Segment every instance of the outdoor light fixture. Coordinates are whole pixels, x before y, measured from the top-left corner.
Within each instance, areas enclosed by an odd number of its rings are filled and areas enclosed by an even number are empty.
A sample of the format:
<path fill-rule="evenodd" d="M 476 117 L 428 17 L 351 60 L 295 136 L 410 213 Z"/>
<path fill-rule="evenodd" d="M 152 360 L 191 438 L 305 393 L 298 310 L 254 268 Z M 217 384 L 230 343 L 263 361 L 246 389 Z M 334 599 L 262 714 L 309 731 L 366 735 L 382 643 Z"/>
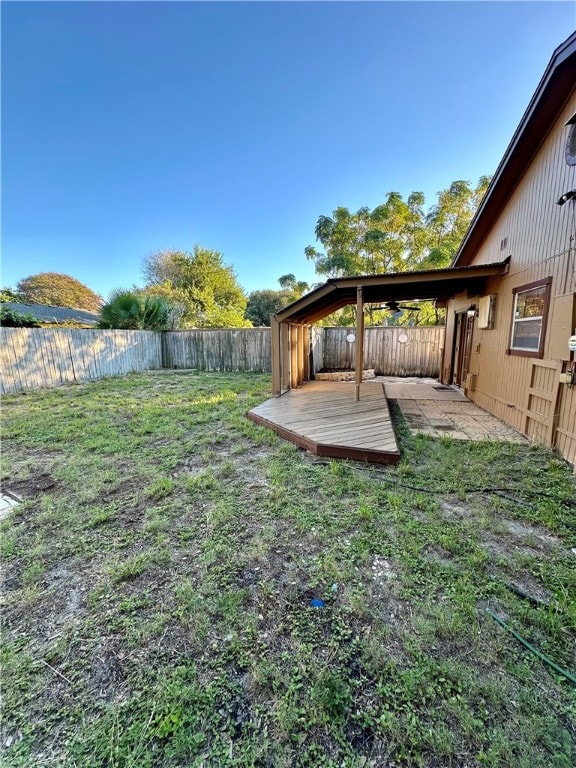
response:
<path fill-rule="evenodd" d="M 472 304 L 468 309 L 467 312 L 467 316 L 470 318 L 476 317 L 477 311 L 476 305 Z"/>
<path fill-rule="evenodd" d="M 562 206 L 567 202 L 570 200 L 574 199 L 576 196 L 576 189 L 567 192 L 562 195 L 556 203 L 557 205 Z"/>

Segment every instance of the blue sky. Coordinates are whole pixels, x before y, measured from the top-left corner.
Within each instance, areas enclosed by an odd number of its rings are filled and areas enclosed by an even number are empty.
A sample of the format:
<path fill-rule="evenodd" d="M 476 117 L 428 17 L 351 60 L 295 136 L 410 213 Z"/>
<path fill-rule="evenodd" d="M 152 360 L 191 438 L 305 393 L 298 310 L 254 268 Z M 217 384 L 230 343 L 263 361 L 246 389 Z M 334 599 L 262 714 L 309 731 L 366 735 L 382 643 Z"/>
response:
<path fill-rule="evenodd" d="M 2 286 L 13 286 L 22 277 L 46 270 L 70 274 L 106 297 L 112 289 L 140 283 L 144 255 L 159 249 L 191 250 L 195 244 L 221 251 L 245 289 L 277 288 L 277 277 L 288 272 L 313 283 L 319 280 L 303 249 L 313 243 L 316 219 L 342 205 L 352 209 L 380 204 L 388 191 L 423 191 L 430 206 L 437 192 L 458 178 L 473 181 L 495 170 L 553 52 L 576 27 L 574 2 L 208 2 L 2 2 L 2 9 Z"/>

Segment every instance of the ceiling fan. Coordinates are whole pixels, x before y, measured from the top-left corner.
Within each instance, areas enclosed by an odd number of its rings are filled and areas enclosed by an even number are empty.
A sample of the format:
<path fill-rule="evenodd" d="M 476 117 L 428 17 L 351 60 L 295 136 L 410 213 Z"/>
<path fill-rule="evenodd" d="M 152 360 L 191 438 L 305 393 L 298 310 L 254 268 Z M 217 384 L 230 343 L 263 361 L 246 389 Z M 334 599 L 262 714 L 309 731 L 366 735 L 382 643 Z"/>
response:
<path fill-rule="evenodd" d="M 393 300 L 385 302 L 382 306 L 372 307 L 372 309 L 377 310 L 385 310 L 393 312 L 393 313 L 404 310 L 407 311 L 420 311 L 421 307 L 419 306 L 409 306 L 405 305 Z"/>

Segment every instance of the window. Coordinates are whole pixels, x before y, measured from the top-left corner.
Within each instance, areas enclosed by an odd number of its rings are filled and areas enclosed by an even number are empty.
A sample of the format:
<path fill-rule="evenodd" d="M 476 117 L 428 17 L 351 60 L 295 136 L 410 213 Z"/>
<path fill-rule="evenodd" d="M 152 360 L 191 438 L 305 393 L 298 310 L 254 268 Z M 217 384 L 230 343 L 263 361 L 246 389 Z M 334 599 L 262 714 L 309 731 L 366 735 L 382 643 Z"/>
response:
<path fill-rule="evenodd" d="M 539 357 L 543 357 L 544 338 L 550 295 L 551 277 L 533 283 L 518 287 L 513 290 L 514 296 L 513 315 L 510 342 L 509 354 Z"/>
<path fill-rule="evenodd" d="M 576 115 L 574 115 L 569 122 L 571 124 L 565 148 L 565 159 L 567 164 L 571 166 L 576 165 Z"/>

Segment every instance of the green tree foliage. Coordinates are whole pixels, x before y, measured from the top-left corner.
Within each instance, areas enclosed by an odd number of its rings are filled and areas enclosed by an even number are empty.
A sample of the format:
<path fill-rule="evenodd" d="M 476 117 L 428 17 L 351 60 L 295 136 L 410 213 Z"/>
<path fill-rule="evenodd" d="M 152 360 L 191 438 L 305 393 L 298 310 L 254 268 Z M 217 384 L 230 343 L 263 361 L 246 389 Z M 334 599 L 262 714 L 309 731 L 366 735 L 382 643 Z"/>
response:
<path fill-rule="evenodd" d="M 4 327 L 19 327 L 38 328 L 42 326 L 32 314 L 23 314 L 17 311 L 7 307 L 2 307 L 0 310 L 0 325 Z"/>
<path fill-rule="evenodd" d="M 215 328 L 221 327 L 239 327 L 251 325 L 244 317 L 247 304 L 247 297 L 238 283 L 233 268 L 223 263 L 223 256 L 219 252 L 195 246 L 193 252 L 170 251 L 159 251 L 148 256 L 145 261 L 143 271 L 147 284 L 145 290 L 148 294 L 165 298 L 181 310 L 181 327 Z"/>
<path fill-rule="evenodd" d="M 146 330 L 164 330 L 171 326 L 171 307 L 163 298 L 151 296 L 142 296 L 132 292 L 124 291 L 117 291 L 112 296 L 110 301 L 102 307 L 98 324 L 98 328 L 107 329 Z"/>
<path fill-rule="evenodd" d="M 295 301 L 310 290 L 310 287 L 308 283 L 304 281 L 297 281 L 293 273 L 289 273 L 281 276 L 278 280 L 281 289 L 290 293 L 291 301 Z"/>
<path fill-rule="evenodd" d="M 24 302 L 81 309 L 93 312 L 99 312 L 103 303 L 102 298 L 85 285 L 69 275 L 50 272 L 45 272 L 30 276 L 19 281 L 16 287 L 18 300 Z"/>
<path fill-rule="evenodd" d="M 246 320 L 250 321 L 255 326 L 269 326 L 271 316 L 275 314 L 292 302 L 291 294 L 287 291 L 267 289 L 253 291 L 249 295 L 245 315 Z"/>
<path fill-rule="evenodd" d="M 10 287 L 0 289 L 0 302 L 20 302 L 22 301 L 19 295 L 14 291 Z"/>
<path fill-rule="evenodd" d="M 317 273 L 327 278 L 435 269 L 447 267 L 455 255 L 473 216 L 487 189 L 491 178 L 482 176 L 475 187 L 465 181 L 456 181 L 437 195 L 437 203 L 425 212 L 425 198 L 421 192 L 413 192 L 405 202 L 397 192 L 388 193 L 385 202 L 371 210 L 365 206 L 354 213 L 343 207 L 336 208 L 331 217 L 323 215 L 318 218 L 315 231 L 317 241 L 323 246 L 323 251 L 309 245 L 305 250 L 306 257 L 314 261 Z M 444 312 L 436 309 L 429 303 L 422 303 L 420 312 L 404 312 L 398 316 L 368 307 L 368 321 L 372 324 L 436 324 L 443 321 Z M 349 325 L 354 321 L 354 307 L 347 307 L 324 320 L 324 324 Z"/>
<path fill-rule="evenodd" d="M 406 201 L 396 192 L 388 193 L 385 202 L 371 210 L 365 206 L 354 213 L 343 207 L 337 208 L 331 216 L 319 216 L 315 229 L 316 238 L 323 247 L 323 251 L 309 245 L 305 250 L 306 257 L 315 262 L 316 273 L 328 277 L 335 277 L 365 274 L 377 274 L 446 267 L 455 254 L 474 213 L 488 186 L 489 177 L 482 177 L 474 188 L 467 181 L 456 181 L 438 194 L 438 202 L 426 213 L 424 209 L 425 201 L 422 192 L 413 192 Z"/>
<path fill-rule="evenodd" d="M 427 243 L 427 252 L 419 268 L 426 269 L 446 267 L 451 262 L 486 191 L 490 182 L 490 177 L 482 175 L 476 187 L 472 188 L 468 182 L 462 181 L 454 181 L 448 189 L 444 190 L 438 194 L 438 203 L 431 208 L 426 217 Z"/>
<path fill-rule="evenodd" d="M 306 281 L 297 281 L 293 274 L 289 273 L 278 278 L 280 290 L 267 289 L 254 291 L 249 294 L 245 317 L 256 326 L 269 326 L 271 316 L 298 299 L 311 288 Z"/>

